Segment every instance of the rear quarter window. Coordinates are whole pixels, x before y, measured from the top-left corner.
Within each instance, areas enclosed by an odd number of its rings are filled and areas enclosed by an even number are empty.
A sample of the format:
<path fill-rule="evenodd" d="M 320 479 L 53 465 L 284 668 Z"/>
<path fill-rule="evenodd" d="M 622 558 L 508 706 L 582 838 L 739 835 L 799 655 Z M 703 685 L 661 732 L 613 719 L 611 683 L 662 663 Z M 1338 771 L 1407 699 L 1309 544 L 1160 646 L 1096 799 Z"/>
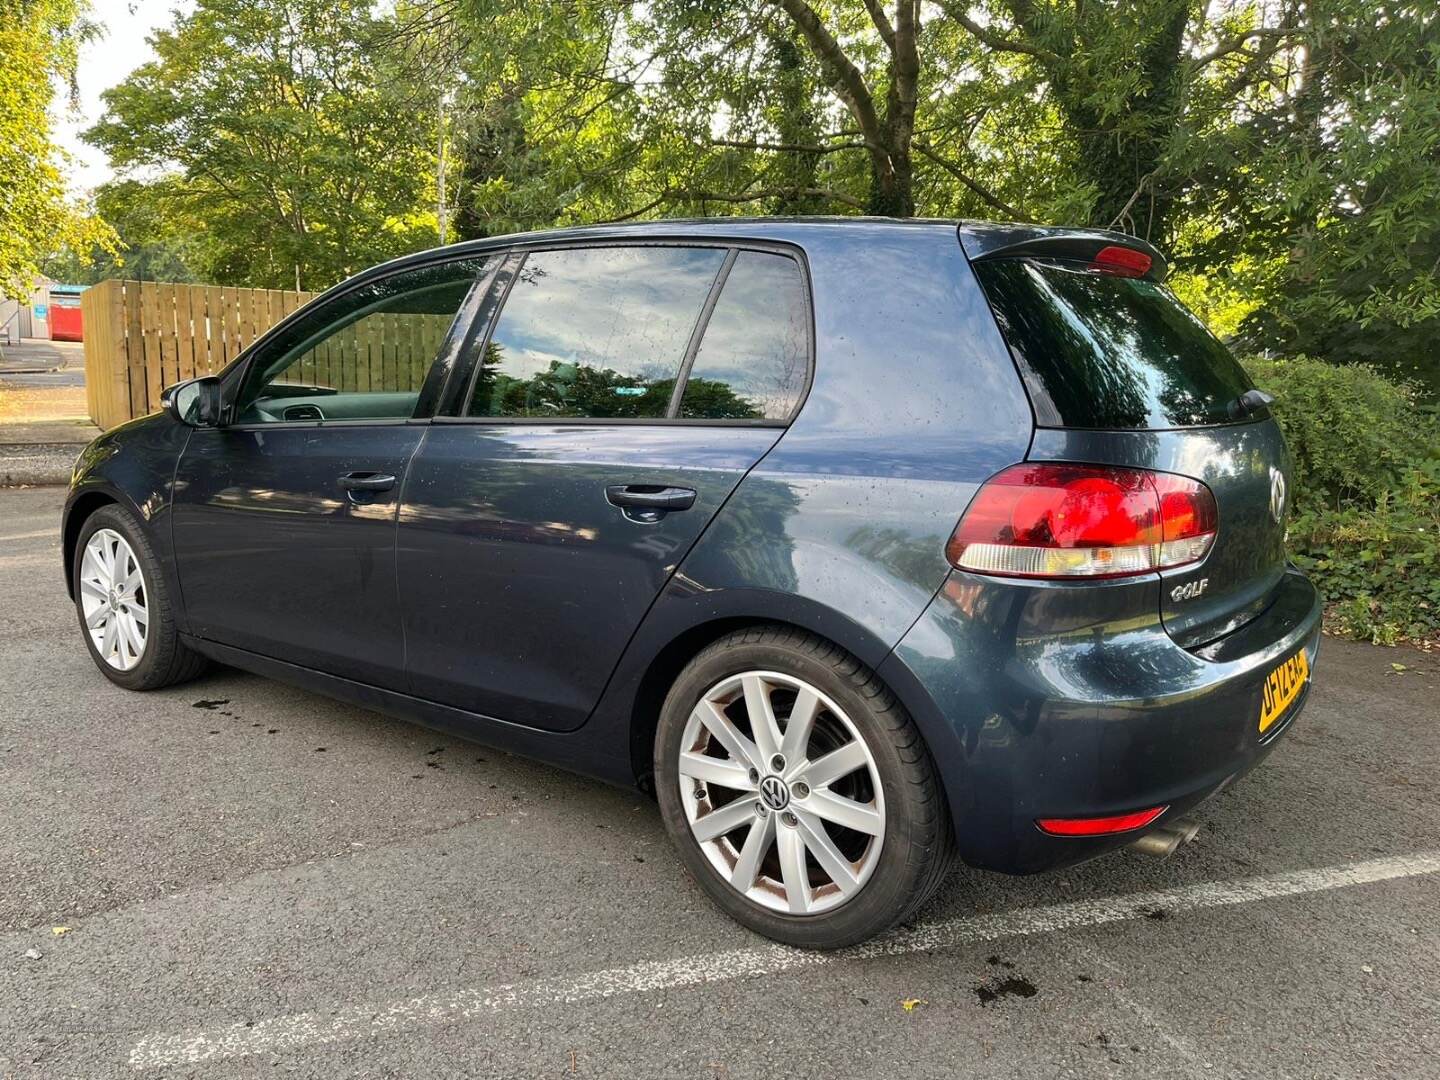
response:
<path fill-rule="evenodd" d="M 1231 423 L 1230 404 L 1253 385 L 1227 348 L 1158 281 L 1093 272 L 1084 262 L 1017 258 L 979 260 L 974 267 L 1004 337 L 1021 372 L 1042 427 L 1156 430 Z"/>
<path fill-rule="evenodd" d="M 679 414 L 686 419 L 788 420 L 803 395 L 808 374 L 809 346 L 809 318 L 804 283 L 798 263 L 788 256 L 754 251 L 740 251 L 727 276 L 687 378 Z"/>

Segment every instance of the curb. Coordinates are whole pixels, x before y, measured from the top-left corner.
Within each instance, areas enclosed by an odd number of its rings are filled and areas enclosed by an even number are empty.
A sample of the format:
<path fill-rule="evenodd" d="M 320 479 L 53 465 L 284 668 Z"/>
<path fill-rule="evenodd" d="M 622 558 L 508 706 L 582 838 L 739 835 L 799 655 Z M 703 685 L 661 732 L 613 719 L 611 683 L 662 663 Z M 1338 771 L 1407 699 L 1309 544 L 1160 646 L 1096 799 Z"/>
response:
<path fill-rule="evenodd" d="M 0 488 L 35 486 L 64 486 L 70 483 L 74 463 L 85 444 L 54 444 L 22 445 L 0 445 Z"/>

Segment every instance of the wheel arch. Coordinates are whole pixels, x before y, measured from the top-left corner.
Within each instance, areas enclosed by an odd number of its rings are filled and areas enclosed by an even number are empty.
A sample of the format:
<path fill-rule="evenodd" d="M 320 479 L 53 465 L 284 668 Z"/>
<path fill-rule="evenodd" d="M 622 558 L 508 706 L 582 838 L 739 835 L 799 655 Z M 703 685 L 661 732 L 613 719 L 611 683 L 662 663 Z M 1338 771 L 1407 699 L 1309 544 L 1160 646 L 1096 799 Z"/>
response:
<path fill-rule="evenodd" d="M 779 616 L 752 609 L 699 618 L 672 629 L 665 639 L 644 650 L 649 662 L 636 662 L 622 714 L 627 718 L 630 763 L 636 786 L 653 795 L 653 748 L 661 709 L 670 687 L 685 665 L 709 644 L 736 630 L 760 626 L 778 626 L 812 634 L 842 648 L 873 670 L 914 719 L 937 766 L 937 776 L 943 788 L 949 788 L 947 770 L 939 755 L 947 748 L 934 742 L 951 736 L 946 725 L 935 726 L 936 707 L 917 680 L 881 675 L 880 670 L 891 649 L 862 627 L 830 611 L 810 612 L 800 605 Z M 631 654 L 642 642 L 632 643 Z M 945 805 L 951 806 L 947 791 Z"/>
<path fill-rule="evenodd" d="M 85 523 L 96 512 L 107 505 L 126 505 L 117 494 L 104 489 L 92 488 L 73 495 L 67 504 L 62 527 L 62 546 L 65 581 L 68 595 L 74 600 L 74 558 L 80 533 Z"/>

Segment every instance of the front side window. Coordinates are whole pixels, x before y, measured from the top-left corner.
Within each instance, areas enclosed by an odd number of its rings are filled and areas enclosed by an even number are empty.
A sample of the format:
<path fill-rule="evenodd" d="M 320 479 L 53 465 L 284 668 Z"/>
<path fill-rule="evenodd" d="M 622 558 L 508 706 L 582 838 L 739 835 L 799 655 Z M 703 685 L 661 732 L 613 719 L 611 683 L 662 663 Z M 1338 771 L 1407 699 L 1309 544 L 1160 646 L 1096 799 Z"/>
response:
<path fill-rule="evenodd" d="M 661 246 L 599 247 L 531 252 L 518 272 L 478 370 L 467 414 L 480 417 L 559 418 L 665 418 L 692 334 L 727 252 L 718 248 Z"/>
<path fill-rule="evenodd" d="M 803 394 L 808 372 L 809 336 L 805 286 L 798 264 L 789 257 L 764 252 L 740 251 L 727 276 L 686 381 L 679 416 L 694 419 L 789 419 Z"/>
<path fill-rule="evenodd" d="M 402 272 L 362 286 L 311 312 L 266 345 L 248 369 L 235 406 L 235 422 L 243 424 L 364 419 L 406 419 L 413 416 L 421 387 L 460 308 L 484 266 L 483 256 Z"/>

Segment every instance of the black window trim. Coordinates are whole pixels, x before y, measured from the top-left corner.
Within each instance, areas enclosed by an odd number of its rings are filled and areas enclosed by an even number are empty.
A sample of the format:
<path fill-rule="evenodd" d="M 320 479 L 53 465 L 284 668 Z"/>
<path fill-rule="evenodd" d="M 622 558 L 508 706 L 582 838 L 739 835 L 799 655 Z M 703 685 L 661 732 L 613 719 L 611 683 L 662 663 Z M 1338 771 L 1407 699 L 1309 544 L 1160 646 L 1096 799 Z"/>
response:
<path fill-rule="evenodd" d="M 680 417 L 681 404 L 695 359 L 721 293 L 739 254 L 737 248 L 728 249 L 694 324 L 678 370 L 670 402 L 664 419 L 676 419 Z"/>
<path fill-rule="evenodd" d="M 815 374 L 816 333 L 812 284 L 803 249 L 787 243 L 745 239 L 676 236 L 672 238 L 629 239 L 610 237 L 587 241 L 570 238 L 549 241 L 537 240 L 497 250 L 502 256 L 521 255 L 522 260 L 505 286 L 505 294 L 494 308 L 483 334 L 471 339 L 480 346 L 465 349 L 465 360 L 472 368 L 464 377 L 465 393 L 449 403 L 452 410 L 469 410 L 478 369 L 478 358 L 484 355 L 525 258 L 533 252 L 597 248 L 676 247 L 706 247 L 726 250 L 726 256 L 697 317 L 678 372 L 676 386 L 665 417 L 493 417 L 468 415 L 467 411 L 436 413 L 428 422 L 440 424 L 527 426 L 679 426 L 787 428 L 801 412 L 813 386 Z M 683 418 L 677 414 L 687 379 L 722 288 L 735 261 L 741 251 L 756 251 L 790 258 L 800 271 L 807 332 L 806 376 L 801 393 L 789 415 L 783 419 Z"/>

